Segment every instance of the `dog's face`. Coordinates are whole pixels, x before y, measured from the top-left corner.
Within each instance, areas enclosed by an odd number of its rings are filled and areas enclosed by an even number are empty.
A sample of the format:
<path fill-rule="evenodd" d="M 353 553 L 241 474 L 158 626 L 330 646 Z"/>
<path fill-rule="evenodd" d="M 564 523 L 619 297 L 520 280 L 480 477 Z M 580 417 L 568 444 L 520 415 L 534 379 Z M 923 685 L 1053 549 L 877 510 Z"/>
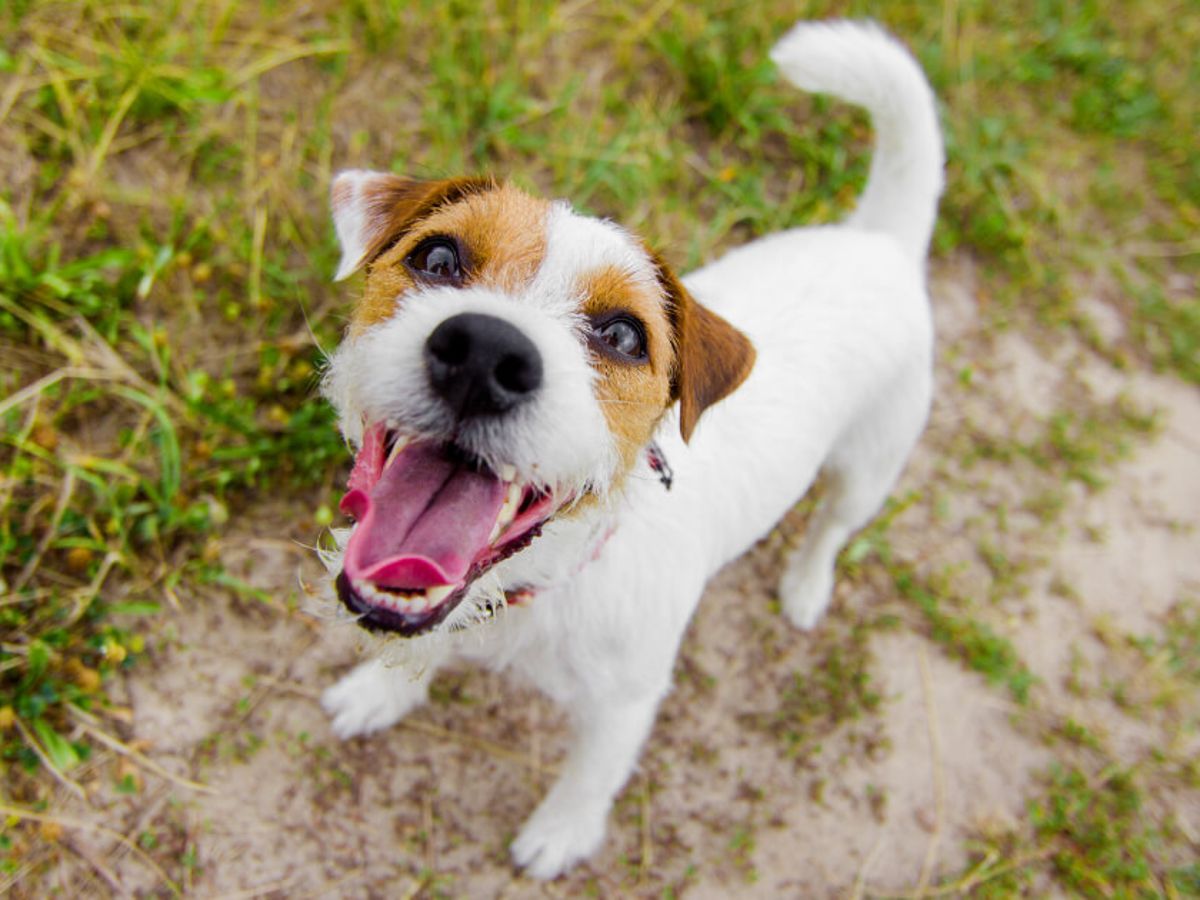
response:
<path fill-rule="evenodd" d="M 702 411 L 734 390 L 749 372 L 755 353 L 743 334 L 692 300 L 674 276 L 639 241 L 609 222 L 578 215 L 566 203 L 542 201 L 510 186 L 483 179 L 415 181 L 388 174 L 350 170 L 336 177 L 332 190 L 333 215 L 343 254 L 338 279 L 366 266 L 365 289 L 325 379 L 325 392 L 338 409 L 342 431 L 359 448 L 342 508 L 358 521 L 344 548 L 338 595 L 365 627 L 413 636 L 440 626 L 490 568 L 528 546 L 551 519 L 571 517 L 620 489 L 667 409 L 678 399 L 682 436 L 689 438 Z"/>

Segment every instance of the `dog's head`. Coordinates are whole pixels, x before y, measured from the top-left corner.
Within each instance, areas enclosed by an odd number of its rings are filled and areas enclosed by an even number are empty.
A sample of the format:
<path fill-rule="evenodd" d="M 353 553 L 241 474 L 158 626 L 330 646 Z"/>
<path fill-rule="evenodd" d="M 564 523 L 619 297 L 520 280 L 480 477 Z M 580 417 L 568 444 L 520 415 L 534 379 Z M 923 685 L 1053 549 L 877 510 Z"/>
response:
<path fill-rule="evenodd" d="M 332 184 L 333 216 L 342 251 L 338 280 L 366 267 L 365 288 L 325 378 L 325 392 L 338 409 L 342 431 L 358 450 L 342 509 L 358 521 L 344 547 L 338 595 L 365 627 L 413 635 L 442 624 L 483 573 L 528 545 L 551 519 L 570 517 L 621 488 L 667 409 L 678 400 L 680 431 L 688 440 L 703 410 L 735 390 L 751 369 L 755 351 L 742 333 L 694 301 L 662 261 L 617 225 L 577 214 L 566 203 L 541 200 L 490 179 L 417 181 L 379 172 L 347 171 Z"/>

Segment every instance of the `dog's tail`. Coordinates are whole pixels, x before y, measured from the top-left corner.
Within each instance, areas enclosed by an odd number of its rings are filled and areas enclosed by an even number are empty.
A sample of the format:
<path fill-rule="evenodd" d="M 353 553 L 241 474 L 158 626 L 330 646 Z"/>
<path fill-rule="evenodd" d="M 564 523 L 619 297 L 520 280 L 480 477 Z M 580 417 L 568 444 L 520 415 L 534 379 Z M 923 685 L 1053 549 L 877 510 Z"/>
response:
<path fill-rule="evenodd" d="M 893 236 L 915 259 L 923 260 L 931 237 L 943 183 L 944 154 L 934 95 L 918 63 L 900 43 L 872 22 L 834 21 L 798 24 L 771 50 L 771 58 L 791 83 L 810 92 L 831 94 L 868 110 L 876 133 L 874 153 L 867 184 L 849 224 Z"/>

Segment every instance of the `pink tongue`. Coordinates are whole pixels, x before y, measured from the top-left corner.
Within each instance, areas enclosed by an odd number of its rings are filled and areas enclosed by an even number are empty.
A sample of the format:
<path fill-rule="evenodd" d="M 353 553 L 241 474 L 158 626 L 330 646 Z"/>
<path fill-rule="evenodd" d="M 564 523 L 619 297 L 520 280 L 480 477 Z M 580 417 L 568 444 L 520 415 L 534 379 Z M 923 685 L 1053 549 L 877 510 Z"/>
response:
<path fill-rule="evenodd" d="M 359 520 L 346 549 L 345 571 L 350 580 L 365 580 L 385 588 L 416 589 L 461 582 L 474 561 L 488 548 L 488 539 L 504 501 L 505 487 L 494 475 L 470 471 L 461 464 L 444 459 L 436 445 L 417 442 L 405 448 L 372 486 L 368 482 L 382 464 L 382 442 L 379 435 L 369 434 L 358 455 L 348 492 L 341 501 L 341 508 Z"/>

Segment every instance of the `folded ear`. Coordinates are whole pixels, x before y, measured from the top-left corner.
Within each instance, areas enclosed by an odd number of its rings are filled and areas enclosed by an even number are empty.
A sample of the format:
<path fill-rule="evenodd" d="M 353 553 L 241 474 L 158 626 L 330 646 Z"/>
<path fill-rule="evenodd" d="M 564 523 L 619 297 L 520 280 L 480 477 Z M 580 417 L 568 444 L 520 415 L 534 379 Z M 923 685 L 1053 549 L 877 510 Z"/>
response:
<path fill-rule="evenodd" d="M 668 303 L 674 331 L 675 361 L 671 384 L 671 396 L 680 401 L 680 431 L 685 442 L 689 441 L 700 416 L 708 407 L 731 394 L 748 377 L 756 357 L 756 351 L 749 339 L 728 322 L 694 300 L 668 266 L 657 255 L 652 253 Z"/>
<path fill-rule="evenodd" d="M 331 184 L 331 209 L 342 256 L 334 281 L 342 280 L 379 255 L 418 220 L 437 206 L 457 199 L 465 194 L 492 186 L 492 181 L 484 178 L 468 178 L 433 180 L 414 180 L 388 173 L 347 169 L 336 176 Z"/>

